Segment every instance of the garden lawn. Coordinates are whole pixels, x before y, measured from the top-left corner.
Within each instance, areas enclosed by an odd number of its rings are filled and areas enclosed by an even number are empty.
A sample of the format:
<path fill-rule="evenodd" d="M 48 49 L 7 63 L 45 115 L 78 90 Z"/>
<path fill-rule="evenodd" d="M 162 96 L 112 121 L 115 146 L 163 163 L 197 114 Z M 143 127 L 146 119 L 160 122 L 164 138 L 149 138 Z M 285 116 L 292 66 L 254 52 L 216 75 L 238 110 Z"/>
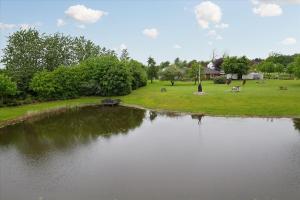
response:
<path fill-rule="evenodd" d="M 138 106 L 151 109 L 183 112 L 196 113 L 219 116 L 253 116 L 276 117 L 300 117 L 300 80 L 265 80 L 264 83 L 255 83 L 258 81 L 249 81 L 242 87 L 241 92 L 231 92 L 231 87 L 241 85 L 241 81 L 233 81 L 229 86 L 216 84 L 211 81 L 206 81 L 202 82 L 203 87 L 205 94 L 201 96 L 192 94 L 197 90 L 197 86 L 190 82 L 176 82 L 175 86 L 171 86 L 170 82 L 155 81 L 154 83 L 150 83 L 145 87 L 135 90 L 129 95 L 120 97 L 125 105 Z M 77 99 L 67 100 L 39 103 L 15 107 L 8 107 L 0 108 L 0 124 L 6 121 L 19 118 L 33 112 L 41 112 L 56 108 L 78 106 L 93 104 L 99 104 L 102 97 L 85 97 Z M 279 86 L 287 87 L 287 90 L 279 90 Z M 167 92 L 161 92 L 161 88 L 166 88 Z"/>
<path fill-rule="evenodd" d="M 160 109 L 174 111 L 197 113 L 201 113 L 209 115 L 228 116 L 262 116 L 293 117 L 300 117 L 300 80 L 265 80 L 264 83 L 257 83 L 257 81 L 249 81 L 241 88 L 241 92 L 231 92 L 231 87 L 241 85 L 242 81 L 233 81 L 229 86 L 224 84 L 215 84 L 211 81 L 203 81 L 202 83 L 205 94 L 206 95 L 200 96 L 192 94 L 197 90 L 197 86 L 190 82 L 176 82 L 175 86 L 171 86 L 169 82 L 160 82 L 148 83 L 147 87 L 141 88 L 122 98 L 123 101 L 127 104 L 132 104 L 152 109 Z M 287 87 L 287 90 L 279 90 L 279 86 L 283 86 Z M 159 90 L 162 88 L 166 88 L 167 92 L 163 93 Z"/>

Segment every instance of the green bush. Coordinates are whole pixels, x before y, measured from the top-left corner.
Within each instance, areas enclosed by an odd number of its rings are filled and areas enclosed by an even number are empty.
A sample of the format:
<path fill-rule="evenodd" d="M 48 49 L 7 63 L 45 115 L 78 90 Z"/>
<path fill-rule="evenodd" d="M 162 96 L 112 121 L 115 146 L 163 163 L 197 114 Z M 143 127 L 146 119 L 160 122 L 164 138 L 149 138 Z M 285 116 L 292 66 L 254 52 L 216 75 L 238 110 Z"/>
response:
<path fill-rule="evenodd" d="M 226 82 L 226 77 L 222 76 L 217 76 L 219 77 L 215 77 L 213 80 L 214 84 L 225 84 Z"/>
<path fill-rule="evenodd" d="M 140 62 L 133 60 L 128 61 L 130 62 L 125 62 L 126 64 L 126 66 L 129 70 L 132 76 L 132 81 L 131 85 L 133 90 L 138 89 L 136 88 L 142 87 L 147 85 L 147 74 L 145 69 L 143 65 L 144 64 L 138 63 Z"/>
<path fill-rule="evenodd" d="M 8 98 L 14 96 L 17 92 L 17 87 L 15 82 L 11 81 L 11 78 L 3 74 L 0 74 L 0 105 L 1 105 L 6 102 Z"/>
<path fill-rule="evenodd" d="M 130 93 L 132 88 L 131 86 L 132 82 L 132 76 L 129 70 L 123 62 L 120 62 L 116 56 L 102 56 L 100 57 L 96 57 L 88 59 L 81 63 L 78 70 L 81 78 L 81 91 L 84 91 L 84 88 L 89 88 L 89 95 L 111 96 L 118 95 L 125 95 Z"/>
<path fill-rule="evenodd" d="M 39 98 L 50 100 L 55 99 L 65 99 L 74 98 L 78 96 L 79 96 L 79 77 L 74 67 L 69 67 L 61 66 L 57 68 L 52 72 L 49 72 L 45 71 L 37 73 L 33 78 L 30 85 L 31 89 L 36 93 Z"/>

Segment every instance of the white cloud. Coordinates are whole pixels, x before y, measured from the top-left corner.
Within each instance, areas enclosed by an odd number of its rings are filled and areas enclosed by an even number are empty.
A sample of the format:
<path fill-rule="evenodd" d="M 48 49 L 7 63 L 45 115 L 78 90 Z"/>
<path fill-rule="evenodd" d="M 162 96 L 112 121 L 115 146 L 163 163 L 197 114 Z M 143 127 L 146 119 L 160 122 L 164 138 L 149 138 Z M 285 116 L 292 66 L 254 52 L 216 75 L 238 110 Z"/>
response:
<path fill-rule="evenodd" d="M 209 32 L 208 30 L 207 36 L 213 39 L 217 40 L 221 40 L 224 38 L 222 36 L 218 34 L 215 30 L 210 30 Z"/>
<path fill-rule="evenodd" d="M 229 24 L 223 23 L 219 24 L 217 24 L 216 23 L 215 28 L 221 29 L 225 29 L 229 27 Z"/>
<path fill-rule="evenodd" d="M 0 21 L 0 30 L 5 30 L 12 29 L 17 27 L 17 25 L 13 24 L 9 24 L 1 23 Z"/>
<path fill-rule="evenodd" d="M 62 19 L 57 19 L 57 27 L 61 27 L 67 24 L 66 23 L 63 19 Z"/>
<path fill-rule="evenodd" d="M 76 27 L 81 29 L 85 29 L 86 28 L 85 25 L 81 24 L 79 25 L 76 26 Z"/>
<path fill-rule="evenodd" d="M 258 5 L 256 4 L 263 3 L 269 3 L 284 4 L 300 4 L 300 0 L 252 0 L 252 3 Z"/>
<path fill-rule="evenodd" d="M 181 49 L 182 47 L 182 46 L 178 44 L 175 44 L 174 43 L 173 48 L 177 49 Z"/>
<path fill-rule="evenodd" d="M 295 38 L 291 37 L 288 37 L 283 40 L 281 42 L 282 45 L 293 45 L 297 43 L 297 40 Z"/>
<path fill-rule="evenodd" d="M 98 21 L 102 17 L 107 14 L 106 12 L 99 10 L 94 10 L 83 5 L 73 5 L 75 6 L 70 6 L 64 13 L 70 17 L 71 17 L 77 21 L 84 23 L 94 23 Z"/>
<path fill-rule="evenodd" d="M 146 36 L 149 37 L 153 39 L 157 38 L 157 37 L 159 33 L 157 29 L 155 28 L 147 28 L 145 29 L 144 29 L 142 33 Z"/>
<path fill-rule="evenodd" d="M 273 3 L 261 3 L 257 1 L 254 1 L 255 8 L 254 6 L 253 11 L 253 12 L 258 15 L 262 17 L 267 17 L 278 16 L 282 14 L 282 7 L 281 9 L 280 5 Z"/>
<path fill-rule="evenodd" d="M 197 21 L 200 26 L 205 29 L 209 28 L 209 25 L 212 23 L 217 24 L 221 22 L 222 17 L 222 13 L 221 9 L 218 5 L 213 3 L 210 1 L 204 1 L 196 6 L 195 9 L 195 13 Z"/>
<path fill-rule="evenodd" d="M 209 41 L 208 44 L 210 46 L 214 45 L 213 44 L 213 42 Z"/>
<path fill-rule="evenodd" d="M 19 27 L 23 30 L 27 30 L 31 28 L 35 28 L 43 25 L 42 24 L 41 22 L 37 22 L 33 24 L 29 24 L 25 23 L 19 25 Z"/>

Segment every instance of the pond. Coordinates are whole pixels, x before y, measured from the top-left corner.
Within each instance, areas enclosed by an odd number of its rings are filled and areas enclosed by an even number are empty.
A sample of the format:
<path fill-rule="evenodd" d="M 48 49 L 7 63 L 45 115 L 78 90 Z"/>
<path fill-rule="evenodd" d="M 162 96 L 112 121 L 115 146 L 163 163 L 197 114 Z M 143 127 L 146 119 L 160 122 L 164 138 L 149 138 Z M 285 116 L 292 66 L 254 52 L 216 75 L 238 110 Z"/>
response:
<path fill-rule="evenodd" d="M 157 200 L 218 200 L 255 200 L 300 200 L 300 119 L 233 118 L 181 115 L 162 113 L 123 107 L 119 107 L 88 107 L 42 117 L 0 129 L 0 200 L 7 200 Z"/>

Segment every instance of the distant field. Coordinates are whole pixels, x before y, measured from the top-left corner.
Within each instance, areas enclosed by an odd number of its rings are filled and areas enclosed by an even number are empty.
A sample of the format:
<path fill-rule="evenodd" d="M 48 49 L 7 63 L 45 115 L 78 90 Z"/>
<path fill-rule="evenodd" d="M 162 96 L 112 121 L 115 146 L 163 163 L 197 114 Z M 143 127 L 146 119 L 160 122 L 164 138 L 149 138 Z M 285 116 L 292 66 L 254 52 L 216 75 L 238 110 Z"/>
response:
<path fill-rule="evenodd" d="M 242 87 L 241 92 L 235 93 L 231 92 L 231 87 L 241 85 L 241 82 L 237 81 L 232 82 L 230 86 L 213 84 L 212 81 L 203 81 L 203 88 L 206 94 L 202 96 L 194 95 L 193 92 L 197 91 L 197 86 L 190 82 L 176 82 L 174 86 L 170 86 L 170 82 L 163 82 L 157 81 L 152 84 L 150 83 L 145 87 L 134 91 L 129 95 L 120 97 L 124 103 L 128 105 L 139 106 L 151 109 L 174 111 L 183 112 L 200 113 L 208 115 L 237 116 L 294 117 L 300 117 L 300 80 L 267 80 L 262 83 L 256 83 L 256 81 L 247 81 L 246 85 Z M 8 120 L 12 120 L 33 112 L 41 112 L 56 108 L 89 104 L 95 104 L 100 102 L 101 97 L 83 97 L 83 98 L 68 100 L 48 102 L 21 106 L 0 108 L 0 123 Z M 285 86 L 288 90 L 279 90 L 279 86 Z M 167 92 L 161 93 L 160 88 L 166 88 Z"/>

